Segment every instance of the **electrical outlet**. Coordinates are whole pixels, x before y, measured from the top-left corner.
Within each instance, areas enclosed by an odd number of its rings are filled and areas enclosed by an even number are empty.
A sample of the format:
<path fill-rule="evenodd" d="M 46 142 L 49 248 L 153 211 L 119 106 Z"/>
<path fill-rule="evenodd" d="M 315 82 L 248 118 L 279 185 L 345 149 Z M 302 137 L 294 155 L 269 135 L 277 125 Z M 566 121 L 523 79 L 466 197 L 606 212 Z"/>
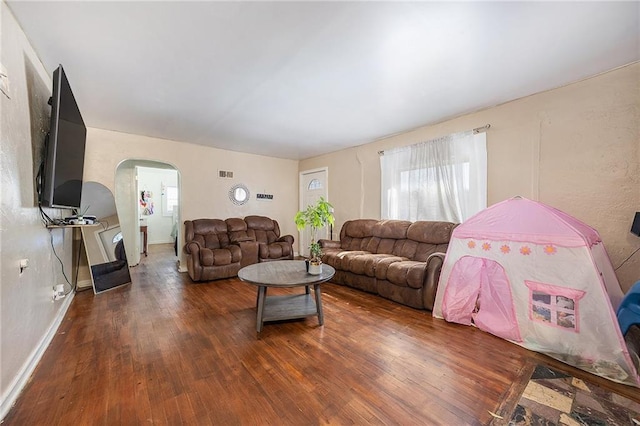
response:
<path fill-rule="evenodd" d="M 65 297 L 66 296 L 64 292 L 64 285 L 62 284 L 58 284 L 53 290 L 53 301 L 56 301 L 61 299 Z"/>
<path fill-rule="evenodd" d="M 29 267 L 29 259 L 22 259 L 19 261 L 19 265 L 20 275 L 22 275 L 25 269 Z"/>

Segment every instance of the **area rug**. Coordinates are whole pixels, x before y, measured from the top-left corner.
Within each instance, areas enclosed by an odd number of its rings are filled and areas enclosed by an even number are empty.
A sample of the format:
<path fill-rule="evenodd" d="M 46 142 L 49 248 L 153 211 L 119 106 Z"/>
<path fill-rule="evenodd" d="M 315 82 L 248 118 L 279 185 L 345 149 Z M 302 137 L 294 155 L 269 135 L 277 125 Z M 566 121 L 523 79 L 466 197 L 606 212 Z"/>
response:
<path fill-rule="evenodd" d="M 566 425 L 570 426 L 579 425 L 601 425 L 640 426 L 640 404 L 626 397 L 617 394 L 587 381 L 579 379 L 544 365 L 537 365 L 518 399 L 514 408 L 513 403 L 501 406 L 501 410 L 507 410 L 505 415 L 491 414 L 495 417 L 491 425 Z"/>

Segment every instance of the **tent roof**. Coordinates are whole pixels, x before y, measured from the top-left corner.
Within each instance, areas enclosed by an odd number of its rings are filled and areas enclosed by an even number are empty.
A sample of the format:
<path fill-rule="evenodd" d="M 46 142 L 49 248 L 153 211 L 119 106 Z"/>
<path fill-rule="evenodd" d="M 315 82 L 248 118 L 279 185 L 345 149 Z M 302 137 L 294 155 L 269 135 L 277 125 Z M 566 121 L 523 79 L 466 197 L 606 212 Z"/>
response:
<path fill-rule="evenodd" d="M 453 238 L 470 238 L 494 240 L 510 240 L 543 244 L 553 244 L 561 246 L 573 247 L 598 244 L 601 240 L 597 231 L 579 220 L 559 210 L 541 203 L 521 197 L 514 197 L 491 206 L 473 216 L 456 228 L 453 233 Z"/>

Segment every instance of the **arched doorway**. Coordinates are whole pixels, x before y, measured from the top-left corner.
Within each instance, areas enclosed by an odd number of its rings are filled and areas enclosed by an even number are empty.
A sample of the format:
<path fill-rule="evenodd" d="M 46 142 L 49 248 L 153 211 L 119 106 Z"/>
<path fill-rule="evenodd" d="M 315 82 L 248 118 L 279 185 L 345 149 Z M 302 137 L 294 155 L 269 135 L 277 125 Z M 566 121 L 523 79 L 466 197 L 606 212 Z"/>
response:
<path fill-rule="evenodd" d="M 173 226 L 168 228 L 164 225 L 164 233 L 172 233 L 171 237 L 177 247 L 181 247 L 183 239 L 181 227 L 179 226 L 181 222 L 180 191 L 181 186 L 179 170 L 173 165 L 159 161 L 136 159 L 129 159 L 121 162 L 116 169 L 115 184 L 115 196 L 117 209 L 124 238 L 127 257 L 130 265 L 134 266 L 139 264 L 144 243 L 141 231 L 141 224 L 148 225 L 154 223 L 152 219 L 163 217 L 171 220 Z M 139 174 L 142 169 L 153 176 L 153 171 L 157 171 L 159 175 L 167 171 L 175 171 L 176 175 L 175 183 L 159 181 L 154 191 L 148 190 L 146 200 L 142 200 L 141 188 L 145 189 L 140 185 Z"/>

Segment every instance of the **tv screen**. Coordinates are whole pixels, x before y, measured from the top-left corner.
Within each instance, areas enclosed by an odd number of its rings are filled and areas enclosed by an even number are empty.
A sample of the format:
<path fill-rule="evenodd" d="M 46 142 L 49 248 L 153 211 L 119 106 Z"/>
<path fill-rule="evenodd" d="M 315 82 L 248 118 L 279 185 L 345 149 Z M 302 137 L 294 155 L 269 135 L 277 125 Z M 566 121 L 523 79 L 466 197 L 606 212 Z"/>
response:
<path fill-rule="evenodd" d="M 53 73 L 53 91 L 51 101 L 51 112 L 50 129 L 45 146 L 45 154 L 39 196 L 40 204 L 46 207 L 79 209 L 81 201 L 86 133 L 86 128 L 74 96 L 61 64 Z"/>

